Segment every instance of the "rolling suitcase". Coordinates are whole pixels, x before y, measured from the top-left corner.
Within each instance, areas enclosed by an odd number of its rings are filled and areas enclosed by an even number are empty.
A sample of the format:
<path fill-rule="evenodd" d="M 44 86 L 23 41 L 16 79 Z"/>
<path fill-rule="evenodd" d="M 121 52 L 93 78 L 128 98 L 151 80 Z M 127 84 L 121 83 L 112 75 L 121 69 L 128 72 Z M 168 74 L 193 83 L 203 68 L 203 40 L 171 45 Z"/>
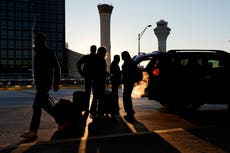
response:
<path fill-rule="evenodd" d="M 74 105 L 80 110 L 83 111 L 88 111 L 89 109 L 89 100 L 85 91 L 77 91 L 73 92 L 73 101 Z"/>
<path fill-rule="evenodd" d="M 69 100 L 65 99 L 61 99 L 57 102 L 55 103 L 51 98 L 50 100 L 53 104 L 50 111 L 52 116 L 53 116 L 57 124 L 62 125 L 66 123 L 68 123 L 72 125 L 76 125 L 80 123 L 81 119 L 81 114 L 78 108 Z"/>

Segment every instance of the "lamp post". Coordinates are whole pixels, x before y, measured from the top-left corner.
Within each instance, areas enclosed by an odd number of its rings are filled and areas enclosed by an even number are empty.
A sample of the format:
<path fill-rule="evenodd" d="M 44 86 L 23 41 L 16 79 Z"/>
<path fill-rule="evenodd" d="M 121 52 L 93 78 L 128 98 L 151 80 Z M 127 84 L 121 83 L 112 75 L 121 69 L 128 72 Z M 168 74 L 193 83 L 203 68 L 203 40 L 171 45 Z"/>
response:
<path fill-rule="evenodd" d="M 138 34 L 138 56 L 140 53 L 140 40 L 147 28 L 153 26 L 151 25 L 147 25 L 143 30 L 142 32 Z"/>
<path fill-rule="evenodd" d="M 32 55 L 31 53 L 32 57 L 32 64 L 31 62 L 32 66 L 32 85 L 34 85 L 34 36 L 36 23 L 37 19 L 37 15 L 35 15 L 33 19 L 33 21 L 31 31 L 32 39 L 31 37 L 32 45 L 31 43 L 32 47 Z"/>

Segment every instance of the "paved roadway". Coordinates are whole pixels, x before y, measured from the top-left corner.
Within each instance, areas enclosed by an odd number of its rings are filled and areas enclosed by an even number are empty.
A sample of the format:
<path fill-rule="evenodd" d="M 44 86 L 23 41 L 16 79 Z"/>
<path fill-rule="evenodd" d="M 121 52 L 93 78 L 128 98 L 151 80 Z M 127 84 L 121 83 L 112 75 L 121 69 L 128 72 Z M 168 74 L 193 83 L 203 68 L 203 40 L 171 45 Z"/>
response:
<path fill-rule="evenodd" d="M 49 141 L 54 138 L 57 126 L 52 117 L 50 117 L 45 111 L 42 115 L 41 122 L 41 126 L 39 130 L 39 138 L 34 142 L 25 143 L 19 136 L 23 132 L 27 130 L 30 122 L 32 111 L 31 107 L 34 96 L 34 90 L 27 90 L 25 91 L 0 91 L 0 148 L 1 152 L 74 152 L 89 153 L 93 152 L 110 153 L 117 152 L 133 152 L 131 153 L 140 152 L 163 152 L 176 153 L 180 152 L 189 153 L 221 153 L 230 152 L 228 122 L 229 118 L 226 110 L 227 106 L 223 105 L 204 105 L 197 113 L 190 115 L 179 115 L 169 111 L 156 102 L 145 98 L 137 99 L 133 99 L 134 103 L 134 108 L 136 112 L 136 117 L 137 121 L 133 124 L 125 122 L 122 117 L 116 122 L 110 122 L 110 121 L 102 123 L 92 122 L 91 118 L 87 118 L 84 133 L 81 137 L 73 139 L 74 138 Z M 72 94 L 75 89 L 70 89 L 66 90 L 61 90 L 56 93 L 51 92 L 51 96 L 57 99 L 63 98 L 72 99 Z M 120 92 L 120 109 L 121 116 L 125 114 L 122 106 L 121 91 Z"/>

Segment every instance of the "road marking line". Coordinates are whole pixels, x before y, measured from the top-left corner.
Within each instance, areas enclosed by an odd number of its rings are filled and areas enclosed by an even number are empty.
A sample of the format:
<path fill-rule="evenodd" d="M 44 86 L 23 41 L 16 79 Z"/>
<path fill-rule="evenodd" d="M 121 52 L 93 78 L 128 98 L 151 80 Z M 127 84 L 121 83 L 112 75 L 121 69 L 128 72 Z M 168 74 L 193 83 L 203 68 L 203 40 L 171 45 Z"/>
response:
<path fill-rule="evenodd" d="M 171 129 L 157 130 L 155 130 L 153 131 L 159 134 L 162 133 L 174 132 L 183 131 L 185 130 L 181 128 L 173 128 Z"/>
<path fill-rule="evenodd" d="M 188 132 L 181 128 L 172 128 L 174 129 L 159 130 L 155 130 L 153 131 L 160 135 L 163 139 L 169 143 L 179 151 L 182 153 L 227 153 L 227 152 L 216 146 L 196 136 L 189 132 Z"/>

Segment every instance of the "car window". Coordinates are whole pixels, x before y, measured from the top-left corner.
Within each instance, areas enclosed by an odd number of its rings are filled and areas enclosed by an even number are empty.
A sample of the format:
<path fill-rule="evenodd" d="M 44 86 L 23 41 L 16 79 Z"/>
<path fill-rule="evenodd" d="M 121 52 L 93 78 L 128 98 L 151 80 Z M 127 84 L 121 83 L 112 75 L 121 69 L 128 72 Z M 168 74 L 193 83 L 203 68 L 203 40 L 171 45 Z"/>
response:
<path fill-rule="evenodd" d="M 186 58 L 182 58 L 180 61 L 180 65 L 185 66 L 187 66 L 189 63 L 190 59 Z"/>
<path fill-rule="evenodd" d="M 222 66 L 221 61 L 213 59 L 209 59 L 211 60 L 208 60 L 208 64 L 211 65 L 212 68 L 219 68 L 223 67 L 223 64 Z"/>
<path fill-rule="evenodd" d="M 146 65 L 145 70 L 151 72 L 152 70 L 153 69 L 157 67 L 159 63 L 159 58 L 152 58 L 154 59 L 150 60 L 148 64 Z"/>
<path fill-rule="evenodd" d="M 141 61 L 139 64 L 141 68 L 145 69 L 148 64 L 150 61 L 151 60 L 143 60 L 145 61 Z"/>

